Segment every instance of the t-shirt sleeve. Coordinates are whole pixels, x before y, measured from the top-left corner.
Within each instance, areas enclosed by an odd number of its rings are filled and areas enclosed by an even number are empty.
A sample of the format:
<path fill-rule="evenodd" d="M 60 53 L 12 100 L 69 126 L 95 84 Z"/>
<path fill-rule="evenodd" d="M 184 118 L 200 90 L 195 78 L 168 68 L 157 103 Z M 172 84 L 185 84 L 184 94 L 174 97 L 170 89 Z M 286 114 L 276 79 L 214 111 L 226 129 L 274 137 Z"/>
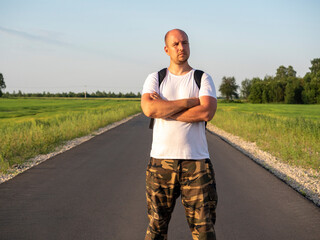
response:
<path fill-rule="evenodd" d="M 159 95 L 159 88 L 157 72 L 151 74 L 149 74 L 145 81 L 144 85 L 143 86 L 142 95 L 146 93 L 150 93 L 157 92 Z"/>
<path fill-rule="evenodd" d="M 211 76 L 209 74 L 205 73 L 202 76 L 201 83 L 201 87 L 199 91 L 199 97 L 204 96 L 209 96 L 213 97 L 217 99 L 216 95 L 216 91 L 214 83 Z"/>

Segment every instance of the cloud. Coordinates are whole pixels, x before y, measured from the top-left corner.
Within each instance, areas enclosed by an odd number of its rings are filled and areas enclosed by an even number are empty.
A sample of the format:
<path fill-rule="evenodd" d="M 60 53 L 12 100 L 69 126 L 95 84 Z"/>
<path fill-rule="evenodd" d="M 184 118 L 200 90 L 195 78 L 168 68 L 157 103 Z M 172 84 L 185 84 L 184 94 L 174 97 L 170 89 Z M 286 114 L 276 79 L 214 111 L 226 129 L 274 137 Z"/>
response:
<path fill-rule="evenodd" d="M 45 43 L 58 46 L 70 47 L 72 45 L 68 43 L 61 41 L 46 37 L 38 35 L 31 34 L 26 32 L 16 30 L 7 28 L 0 26 L 0 32 L 2 32 L 6 33 L 10 35 L 16 36 L 33 41 L 36 41 Z"/>

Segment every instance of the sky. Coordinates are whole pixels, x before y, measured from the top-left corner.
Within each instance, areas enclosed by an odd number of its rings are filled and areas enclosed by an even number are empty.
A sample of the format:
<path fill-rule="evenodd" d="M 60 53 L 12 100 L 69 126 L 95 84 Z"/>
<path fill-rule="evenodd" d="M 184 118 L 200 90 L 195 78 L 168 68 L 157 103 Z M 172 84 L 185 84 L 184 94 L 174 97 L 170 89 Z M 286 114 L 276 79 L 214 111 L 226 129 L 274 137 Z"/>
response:
<path fill-rule="evenodd" d="M 218 93 L 222 77 L 235 77 L 238 85 L 246 78 L 258 77 L 262 78 L 266 75 L 275 75 L 277 69 L 280 65 L 293 66 L 299 76 L 303 77 L 311 65 L 310 61 L 315 58 L 320 58 L 320 0 L 266 0 L 218 1 L 214 0 L 150 1 L 66 0 L 0 0 L 0 71 L 3 75 L 7 88 L 3 91 L 42 92 L 81 92 L 110 91 L 126 93 L 131 91 L 135 93 L 142 91 L 142 86 L 148 74 L 169 66 L 169 58 L 164 51 L 164 36 L 168 30 L 176 28 L 184 30 L 189 36 L 191 54 L 188 62 L 193 68 L 203 70 L 212 76 Z"/>

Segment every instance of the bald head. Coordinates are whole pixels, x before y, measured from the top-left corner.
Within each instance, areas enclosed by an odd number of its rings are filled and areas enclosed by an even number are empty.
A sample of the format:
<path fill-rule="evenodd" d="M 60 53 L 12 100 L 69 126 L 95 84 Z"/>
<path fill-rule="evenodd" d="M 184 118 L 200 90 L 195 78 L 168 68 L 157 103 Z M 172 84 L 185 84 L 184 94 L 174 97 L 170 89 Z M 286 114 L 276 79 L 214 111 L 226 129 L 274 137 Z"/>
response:
<path fill-rule="evenodd" d="M 167 55 L 170 56 L 170 64 L 181 65 L 188 64 L 187 61 L 190 55 L 189 41 L 188 38 L 187 34 L 183 31 L 179 29 L 174 29 L 169 31 L 168 31 L 165 37 L 165 44 L 164 49 Z"/>
<path fill-rule="evenodd" d="M 185 35 L 188 40 L 188 36 L 183 30 L 177 29 L 171 29 L 173 30 L 168 31 L 165 36 L 165 44 L 167 47 L 168 43 L 168 38 L 172 35 L 177 34 L 181 34 Z"/>

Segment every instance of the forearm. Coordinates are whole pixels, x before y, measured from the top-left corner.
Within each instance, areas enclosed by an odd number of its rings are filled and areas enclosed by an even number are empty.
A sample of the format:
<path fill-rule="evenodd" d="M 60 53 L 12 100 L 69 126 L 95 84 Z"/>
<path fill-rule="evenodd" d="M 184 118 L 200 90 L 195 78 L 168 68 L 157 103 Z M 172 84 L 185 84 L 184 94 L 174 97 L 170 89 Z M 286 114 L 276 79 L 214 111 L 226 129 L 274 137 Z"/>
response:
<path fill-rule="evenodd" d="M 202 98 L 202 102 L 200 99 L 201 104 L 192 108 L 179 112 L 169 117 L 172 119 L 179 121 L 193 123 L 191 122 L 209 121 L 212 119 L 216 111 L 217 105 L 216 99 L 212 98 Z"/>
<path fill-rule="evenodd" d="M 209 121 L 209 119 L 208 112 L 201 106 L 198 106 L 191 108 L 177 113 L 169 117 L 171 119 L 184 122 L 191 122 L 189 123 L 196 122 L 205 121 Z"/>
<path fill-rule="evenodd" d="M 144 94 L 142 97 L 141 102 L 141 106 L 144 113 L 147 117 L 156 118 L 167 118 L 177 113 L 195 106 L 200 104 L 200 100 L 197 98 L 191 98 L 175 100 L 170 101 L 164 100 L 160 97 L 160 95 L 156 93 L 151 93 L 153 94 Z"/>
<path fill-rule="evenodd" d="M 177 113 L 187 109 L 188 108 L 188 104 L 187 99 L 184 99 L 172 101 L 168 101 L 160 99 L 156 100 L 154 100 L 149 104 L 148 109 L 145 113 L 148 117 L 157 118 L 167 118 Z"/>

